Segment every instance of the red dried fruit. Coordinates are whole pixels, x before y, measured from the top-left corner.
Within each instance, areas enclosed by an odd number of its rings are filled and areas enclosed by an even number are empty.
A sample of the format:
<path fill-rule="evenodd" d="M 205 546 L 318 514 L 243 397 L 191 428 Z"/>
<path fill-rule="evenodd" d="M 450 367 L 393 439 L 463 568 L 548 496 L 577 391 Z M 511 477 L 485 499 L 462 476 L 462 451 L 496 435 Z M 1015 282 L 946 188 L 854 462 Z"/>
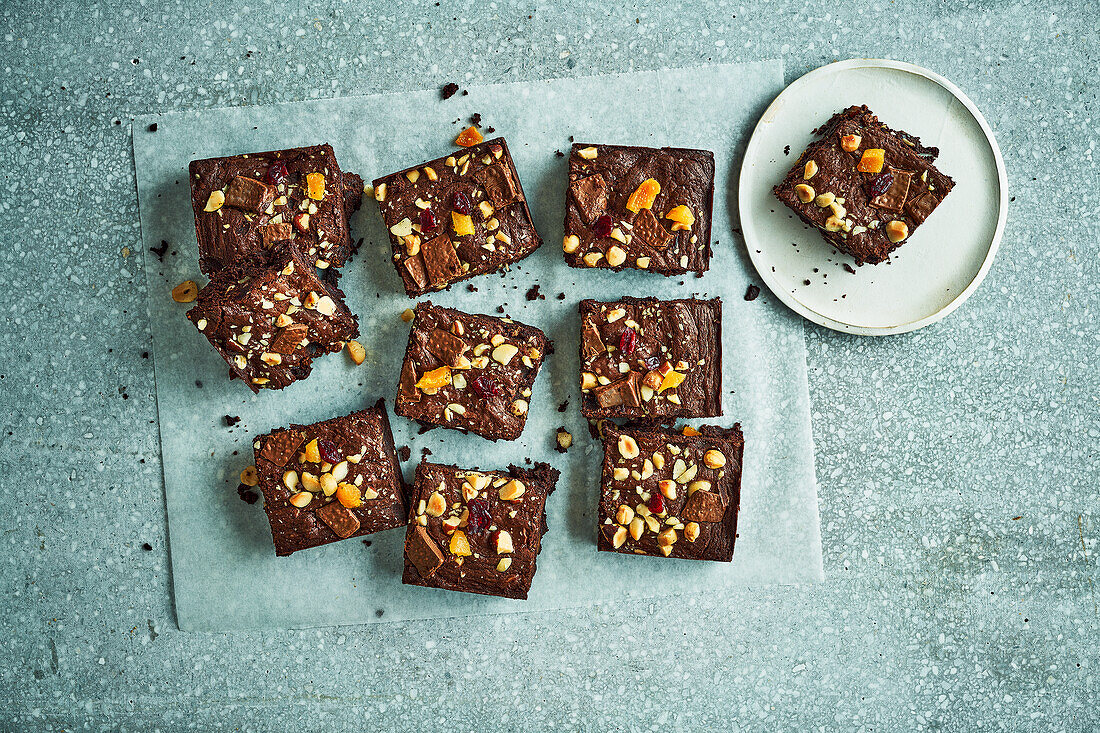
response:
<path fill-rule="evenodd" d="M 882 195 L 891 188 L 894 180 L 894 175 L 887 170 L 877 175 L 871 180 L 870 187 L 871 198 L 877 197 Z"/>
<path fill-rule="evenodd" d="M 662 495 L 658 493 L 654 493 L 651 497 L 648 503 L 648 508 L 652 513 L 657 514 L 664 512 L 664 501 Z"/>
<path fill-rule="evenodd" d="M 491 523 L 491 519 L 487 502 L 483 499 L 476 498 L 469 501 L 467 505 L 469 513 L 467 520 L 467 529 L 473 533 L 479 533 L 485 530 Z"/>
<path fill-rule="evenodd" d="M 321 459 L 326 462 L 333 464 L 340 463 L 341 457 L 334 443 L 326 439 L 318 439 L 318 449 Z"/>
<path fill-rule="evenodd" d="M 632 354 L 635 350 L 637 342 L 637 335 L 633 328 L 627 327 L 621 334 L 619 342 L 619 349 L 623 355 L 628 356 Z"/>
<path fill-rule="evenodd" d="M 285 182 L 289 175 L 287 167 L 284 161 L 278 160 L 271 164 L 268 168 L 265 175 L 265 182 L 271 185 L 277 185 Z"/>
<path fill-rule="evenodd" d="M 481 375 L 470 381 L 470 385 L 479 396 L 485 399 L 491 396 L 498 396 L 502 393 L 500 388 L 496 381 L 490 377 L 485 375 Z"/>
<path fill-rule="evenodd" d="M 469 215 L 472 209 L 472 205 L 468 196 L 462 191 L 456 191 L 453 197 L 453 209 L 460 214 Z"/>
<path fill-rule="evenodd" d="M 422 232 L 430 232 L 435 230 L 437 226 L 437 221 L 434 214 L 430 208 L 420 210 L 419 219 Z"/>
<path fill-rule="evenodd" d="M 612 217 L 608 214 L 604 214 L 597 219 L 593 226 L 593 233 L 598 238 L 606 238 L 611 234 L 613 222 Z"/>

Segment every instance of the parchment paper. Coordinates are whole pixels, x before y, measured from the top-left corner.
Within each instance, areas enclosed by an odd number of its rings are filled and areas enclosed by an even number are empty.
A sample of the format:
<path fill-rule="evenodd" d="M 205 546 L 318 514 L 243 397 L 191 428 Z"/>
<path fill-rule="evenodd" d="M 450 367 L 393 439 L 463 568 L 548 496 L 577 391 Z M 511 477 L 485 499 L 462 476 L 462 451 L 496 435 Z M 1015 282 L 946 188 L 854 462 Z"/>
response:
<path fill-rule="evenodd" d="M 716 591 L 735 584 L 813 582 L 823 578 L 802 324 L 765 298 L 746 303 L 747 259 L 730 230 L 741 151 L 756 119 L 784 84 L 781 62 L 760 63 L 477 87 L 443 102 L 438 90 L 151 116 L 134 121 L 134 147 L 143 239 L 147 248 L 170 243 L 164 260 L 146 255 L 175 601 L 180 629 L 205 630 L 317 626 L 560 608 L 614 599 Z M 440 428 L 419 436 L 412 422 L 392 416 L 397 446 L 410 445 L 414 457 L 403 466 L 409 479 L 424 447 L 439 461 L 494 469 L 529 459 L 549 461 L 564 473 L 547 506 L 549 527 L 528 602 L 404 586 L 400 583 L 403 530 L 397 529 L 276 558 L 262 506 L 238 500 L 238 472 L 252 462 L 251 436 L 291 422 L 308 423 L 357 410 L 383 395 L 391 409 L 409 326 L 398 315 L 414 303 L 403 294 L 375 202 L 368 198 L 352 222 L 354 235 L 366 238 L 360 253 L 344 268 L 341 286 L 359 320 L 368 360 L 357 368 L 343 353 L 318 359 L 311 377 L 285 390 L 253 396 L 242 383 L 228 381 L 226 366 L 169 296 L 171 287 L 188 278 L 201 284 L 186 169 L 190 159 L 331 142 L 344 169 L 360 173 L 366 180 L 444 154 L 475 111 L 510 144 L 544 247 L 507 273 L 482 276 L 431 298 L 435 303 L 492 314 L 500 304 L 515 319 L 542 327 L 558 346 L 535 385 L 528 423 L 520 441 L 495 443 Z M 667 297 L 722 296 L 724 305 L 724 424 L 741 421 L 747 442 L 738 541 L 732 564 L 678 561 L 596 552 L 596 508 L 602 451 L 578 411 L 577 301 L 584 297 L 612 298 L 625 294 Z M 565 266 L 561 253 L 566 161 L 570 135 L 581 141 L 706 148 L 715 152 L 717 169 L 711 270 L 703 277 L 668 278 L 637 272 L 580 271 Z M 576 439 L 565 456 L 553 451 L 555 430 L 564 424 Z M 526 293 L 536 283 L 545 299 L 527 300 Z M 242 418 L 236 428 L 225 425 L 225 415 Z"/>

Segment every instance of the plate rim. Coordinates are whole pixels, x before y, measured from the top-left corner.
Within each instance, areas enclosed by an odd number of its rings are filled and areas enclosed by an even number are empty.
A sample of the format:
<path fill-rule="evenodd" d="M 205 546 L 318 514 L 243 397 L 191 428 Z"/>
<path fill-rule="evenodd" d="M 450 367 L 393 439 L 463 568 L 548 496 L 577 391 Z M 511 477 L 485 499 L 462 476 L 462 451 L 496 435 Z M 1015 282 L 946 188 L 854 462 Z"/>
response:
<path fill-rule="evenodd" d="M 811 322 L 839 332 L 858 335 L 877 336 L 902 334 L 936 323 L 950 314 L 965 302 L 983 282 L 989 271 L 999 247 L 1007 221 L 1008 187 L 1007 173 L 1002 155 L 992 130 L 983 114 L 962 90 L 942 75 L 914 64 L 888 59 L 855 58 L 834 62 L 811 70 L 786 86 L 763 113 L 754 128 L 746 148 L 738 181 L 738 214 L 742 224 L 743 240 L 754 269 L 771 291 L 789 308 Z M 749 233 L 744 224 L 749 200 L 747 180 L 755 145 L 760 145 L 759 133 L 787 96 L 827 74 L 862 68 L 888 68 L 923 77 L 947 90 L 964 106 L 981 129 L 994 156 L 999 186 L 999 207 L 997 223 L 984 260 L 970 283 L 948 303 L 933 313 L 916 320 L 887 326 L 865 326 L 837 320 L 810 308 L 787 292 L 771 274 L 763 261 L 763 247 L 754 247 Z M 755 249 L 761 249 L 761 255 L 755 254 Z"/>

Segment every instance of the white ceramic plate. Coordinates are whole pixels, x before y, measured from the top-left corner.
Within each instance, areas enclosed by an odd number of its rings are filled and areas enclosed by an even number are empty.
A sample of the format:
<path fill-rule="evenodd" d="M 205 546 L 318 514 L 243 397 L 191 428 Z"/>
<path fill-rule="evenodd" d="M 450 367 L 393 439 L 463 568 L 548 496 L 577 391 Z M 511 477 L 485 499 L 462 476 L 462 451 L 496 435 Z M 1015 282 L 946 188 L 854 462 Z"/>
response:
<path fill-rule="evenodd" d="M 984 279 L 1000 242 L 1007 214 L 1007 178 L 1001 154 L 987 122 L 972 102 L 950 81 L 924 68 L 891 60 L 852 59 L 821 67 L 792 82 L 770 105 L 755 128 L 746 151 L 739 184 L 740 219 L 749 255 L 763 281 L 787 306 L 813 322 L 839 331 L 867 335 L 883 335 L 907 332 L 938 321 L 962 304 Z M 957 184 L 930 218 L 892 256 L 890 263 L 857 267 L 853 275 L 843 265 L 855 266 L 853 259 L 829 246 L 816 229 L 808 228 L 772 195 L 772 190 L 813 137 L 812 130 L 825 123 L 834 112 L 864 103 L 888 126 L 918 136 L 923 144 L 940 148 L 936 166 Z"/>

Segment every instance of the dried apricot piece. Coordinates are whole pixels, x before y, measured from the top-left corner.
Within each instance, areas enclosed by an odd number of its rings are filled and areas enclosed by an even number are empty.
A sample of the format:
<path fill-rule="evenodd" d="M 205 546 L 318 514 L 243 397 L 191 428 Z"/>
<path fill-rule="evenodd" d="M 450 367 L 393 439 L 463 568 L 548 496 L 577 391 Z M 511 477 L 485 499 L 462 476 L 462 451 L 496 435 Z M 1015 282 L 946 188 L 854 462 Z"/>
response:
<path fill-rule="evenodd" d="M 455 139 L 455 144 L 464 147 L 469 147 L 481 143 L 484 139 L 479 130 L 474 126 L 470 126 L 461 132 Z"/>
<path fill-rule="evenodd" d="M 666 390 L 678 387 L 684 380 L 686 375 L 671 369 L 665 375 L 661 384 L 657 391 L 660 393 Z"/>
<path fill-rule="evenodd" d="M 454 230 L 457 236 L 465 236 L 474 234 L 474 228 L 472 220 L 470 216 L 466 214 L 462 214 L 455 211 L 451 211 Z"/>
<path fill-rule="evenodd" d="M 872 148 L 864 151 L 857 167 L 858 172 L 871 173 L 880 173 L 884 165 L 884 149 L 878 149 Z"/>
<path fill-rule="evenodd" d="M 171 292 L 174 301 L 180 303 L 190 303 L 196 300 L 198 292 L 197 284 L 193 281 L 187 280 L 173 288 Z"/>
<path fill-rule="evenodd" d="M 472 555 L 472 550 L 466 535 L 462 530 L 456 530 L 452 536 L 449 545 L 449 550 L 451 554 L 460 557 L 468 556 Z"/>
<path fill-rule="evenodd" d="M 304 449 L 304 454 L 306 462 L 319 463 L 321 459 L 318 440 L 314 439 L 308 443 Z"/>
<path fill-rule="evenodd" d="M 656 179 L 650 178 L 643 181 L 631 195 L 628 199 L 626 206 L 627 209 L 635 213 L 639 212 L 643 208 L 647 209 L 651 207 L 656 197 L 660 192 L 661 188 L 659 183 Z"/>
<path fill-rule="evenodd" d="M 685 205 L 678 205 L 669 211 L 664 217 L 674 222 L 671 230 L 690 230 L 695 221 L 694 215 L 691 209 Z"/>
<path fill-rule="evenodd" d="M 690 426 L 685 426 L 682 431 L 682 435 L 689 437 L 696 437 L 702 435 L 699 431 L 694 428 Z"/>
<path fill-rule="evenodd" d="M 360 489 L 354 485 L 346 482 L 340 482 L 337 487 L 335 494 L 338 501 L 346 508 L 358 508 L 362 503 L 362 499 Z"/>
<path fill-rule="evenodd" d="M 451 383 L 451 369 L 447 366 L 443 366 L 438 368 L 424 373 L 414 386 L 429 395 L 437 393 L 441 388 Z"/>
<path fill-rule="evenodd" d="M 319 172 L 312 172 L 306 175 L 307 194 L 310 199 L 317 200 L 323 199 L 325 191 L 325 175 Z"/>

